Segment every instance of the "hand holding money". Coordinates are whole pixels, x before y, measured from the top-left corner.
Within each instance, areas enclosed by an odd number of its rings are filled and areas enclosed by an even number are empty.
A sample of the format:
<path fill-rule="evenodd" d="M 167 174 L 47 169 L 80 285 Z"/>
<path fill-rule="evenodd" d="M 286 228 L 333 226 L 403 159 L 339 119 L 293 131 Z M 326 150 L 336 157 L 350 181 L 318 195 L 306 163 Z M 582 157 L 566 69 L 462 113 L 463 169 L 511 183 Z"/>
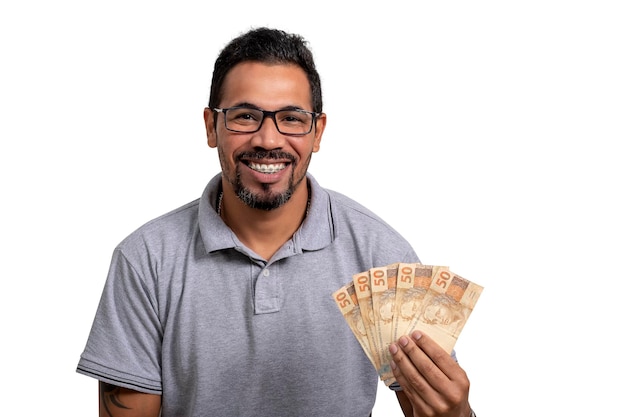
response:
<path fill-rule="evenodd" d="M 376 267 L 354 275 L 349 283 L 333 293 L 333 298 L 365 353 L 377 370 L 380 377 L 388 386 L 395 381 L 390 365 L 389 345 L 403 335 L 407 335 L 416 330 L 420 330 L 427 334 L 450 354 L 458 337 L 484 288 L 452 272 L 446 266 L 430 266 L 417 263 L 395 263 L 382 267 Z"/>

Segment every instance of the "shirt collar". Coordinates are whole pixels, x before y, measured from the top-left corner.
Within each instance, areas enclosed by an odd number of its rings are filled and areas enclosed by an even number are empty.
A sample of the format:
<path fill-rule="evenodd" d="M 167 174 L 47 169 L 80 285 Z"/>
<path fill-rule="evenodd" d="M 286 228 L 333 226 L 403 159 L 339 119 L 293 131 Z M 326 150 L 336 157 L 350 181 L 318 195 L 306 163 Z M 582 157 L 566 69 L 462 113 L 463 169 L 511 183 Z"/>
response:
<path fill-rule="evenodd" d="M 307 180 L 311 189 L 311 201 L 308 215 L 294 235 L 293 240 L 297 252 L 304 250 L 312 251 L 321 249 L 329 245 L 335 237 L 335 231 L 329 195 L 317 182 L 311 174 L 307 174 Z M 221 173 L 213 177 L 205 188 L 199 203 L 199 211 L 198 216 L 200 233 L 207 253 L 232 248 L 238 248 L 242 245 L 230 228 L 224 223 L 217 213 L 217 201 L 221 186 Z"/>

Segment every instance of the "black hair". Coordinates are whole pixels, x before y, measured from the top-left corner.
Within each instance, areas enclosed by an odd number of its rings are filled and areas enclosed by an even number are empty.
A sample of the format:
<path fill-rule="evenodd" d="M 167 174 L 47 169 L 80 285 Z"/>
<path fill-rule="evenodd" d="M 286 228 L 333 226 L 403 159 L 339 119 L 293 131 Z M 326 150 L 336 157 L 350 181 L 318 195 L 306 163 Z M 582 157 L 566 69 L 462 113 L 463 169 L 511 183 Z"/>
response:
<path fill-rule="evenodd" d="M 311 90 L 312 110 L 317 113 L 322 113 L 322 102 L 321 81 L 315 65 L 312 52 L 309 47 L 307 42 L 302 36 L 271 28 L 261 27 L 249 31 L 233 39 L 223 48 L 215 62 L 208 106 L 212 108 L 219 106 L 223 93 L 223 83 L 229 71 L 238 64 L 247 61 L 254 61 L 271 64 L 294 64 L 303 69 L 307 76 Z"/>

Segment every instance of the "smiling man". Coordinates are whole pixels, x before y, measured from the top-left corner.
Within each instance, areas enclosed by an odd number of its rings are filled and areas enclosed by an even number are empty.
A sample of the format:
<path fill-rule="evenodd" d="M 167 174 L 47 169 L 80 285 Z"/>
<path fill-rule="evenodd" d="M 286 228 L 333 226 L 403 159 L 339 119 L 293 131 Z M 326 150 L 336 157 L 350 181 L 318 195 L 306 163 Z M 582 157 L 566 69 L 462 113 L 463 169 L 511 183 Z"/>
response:
<path fill-rule="evenodd" d="M 100 380 L 99 416 L 169 417 L 248 416 L 311 416 L 366 417 L 372 413 L 379 377 L 332 300 L 332 293 L 359 271 L 396 262 L 418 262 L 418 257 L 408 243 L 378 216 L 346 196 L 321 187 L 307 170 L 313 153 L 318 152 L 326 123 L 319 77 L 310 50 L 301 36 L 261 27 L 243 34 L 224 47 L 215 63 L 209 103 L 203 114 L 209 147 L 217 149 L 222 171 L 210 180 L 200 198 L 143 225 L 117 245 L 88 342 L 78 364 L 78 372 Z M 469 417 L 472 413 L 468 402 L 469 380 L 457 362 L 426 335 L 416 334 L 402 337 L 390 347 L 399 402 L 407 416 Z"/>

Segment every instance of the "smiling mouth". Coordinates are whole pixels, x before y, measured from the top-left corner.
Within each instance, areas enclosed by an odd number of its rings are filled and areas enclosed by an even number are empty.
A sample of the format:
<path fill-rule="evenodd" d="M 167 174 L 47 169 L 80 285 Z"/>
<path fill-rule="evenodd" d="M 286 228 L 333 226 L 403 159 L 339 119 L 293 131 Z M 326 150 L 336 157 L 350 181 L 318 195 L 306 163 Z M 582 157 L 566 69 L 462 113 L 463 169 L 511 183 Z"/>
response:
<path fill-rule="evenodd" d="M 271 164 L 247 163 L 248 167 L 255 171 L 266 174 L 271 174 L 276 173 L 286 168 L 287 164 L 283 163 Z"/>

